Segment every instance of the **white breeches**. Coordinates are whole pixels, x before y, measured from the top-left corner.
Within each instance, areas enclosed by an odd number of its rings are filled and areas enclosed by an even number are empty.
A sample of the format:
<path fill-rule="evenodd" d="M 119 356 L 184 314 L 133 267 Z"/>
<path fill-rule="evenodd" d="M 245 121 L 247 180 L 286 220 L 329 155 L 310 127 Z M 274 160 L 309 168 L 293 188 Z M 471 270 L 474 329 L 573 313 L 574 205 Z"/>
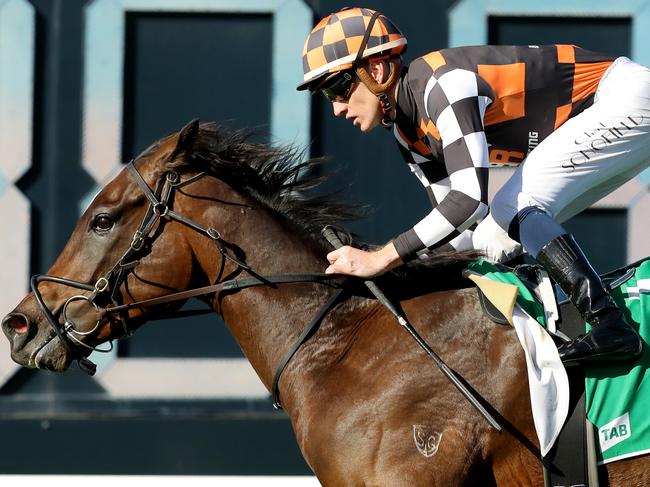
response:
<path fill-rule="evenodd" d="M 499 261 L 513 257 L 520 252 L 520 246 L 505 233 L 516 214 L 525 207 L 534 206 L 541 208 L 561 223 L 585 209 L 635 176 L 650 165 L 650 70 L 623 57 L 617 59 L 605 74 L 600 83 L 592 106 L 567 121 L 532 150 L 513 175 L 497 193 L 490 205 L 491 213 L 474 231 L 473 248 L 484 251 L 489 259 Z"/>

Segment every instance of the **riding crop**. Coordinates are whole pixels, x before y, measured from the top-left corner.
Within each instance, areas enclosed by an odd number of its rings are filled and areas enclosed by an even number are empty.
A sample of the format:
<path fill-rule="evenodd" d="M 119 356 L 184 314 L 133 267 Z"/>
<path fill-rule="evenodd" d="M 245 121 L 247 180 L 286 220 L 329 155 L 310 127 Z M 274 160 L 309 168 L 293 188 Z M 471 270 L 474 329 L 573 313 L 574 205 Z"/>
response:
<path fill-rule="evenodd" d="M 503 429 L 498 422 L 485 408 L 480 402 L 473 392 L 469 390 L 453 370 L 447 366 L 443 360 L 437 355 L 407 320 L 396 308 L 393 304 L 372 280 L 364 280 L 364 284 L 383 306 L 396 318 L 399 323 L 413 338 L 434 362 L 442 372 L 470 403 L 487 421 L 491 426 L 499 432 Z M 335 249 L 342 248 L 343 244 L 336 233 L 331 226 L 327 226 L 322 229 L 322 234 Z"/>

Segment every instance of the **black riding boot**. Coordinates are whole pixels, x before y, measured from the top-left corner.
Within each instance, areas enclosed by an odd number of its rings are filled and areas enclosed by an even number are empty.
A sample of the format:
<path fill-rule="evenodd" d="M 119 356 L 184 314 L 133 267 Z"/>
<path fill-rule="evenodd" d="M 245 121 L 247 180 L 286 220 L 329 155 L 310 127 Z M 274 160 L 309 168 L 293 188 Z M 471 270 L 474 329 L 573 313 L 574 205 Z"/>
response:
<path fill-rule="evenodd" d="M 601 357 L 605 360 L 630 360 L 639 356 L 642 349 L 642 341 L 636 332 L 625 323 L 622 312 L 605 289 L 599 276 L 591 266 L 573 237 L 567 233 L 554 239 L 543 247 L 536 258 L 545 268 L 566 294 L 582 316 L 592 327 L 590 332 L 562 345 L 558 349 L 562 362 L 589 360 L 596 360 Z"/>

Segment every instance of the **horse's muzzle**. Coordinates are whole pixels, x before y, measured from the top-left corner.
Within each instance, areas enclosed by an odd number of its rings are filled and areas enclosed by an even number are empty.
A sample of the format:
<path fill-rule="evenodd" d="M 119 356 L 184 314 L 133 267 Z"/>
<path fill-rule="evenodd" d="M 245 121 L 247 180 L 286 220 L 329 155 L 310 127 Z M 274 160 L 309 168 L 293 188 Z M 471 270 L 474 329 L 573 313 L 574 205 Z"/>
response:
<path fill-rule="evenodd" d="M 30 321 L 27 316 L 21 313 L 11 313 L 3 318 L 1 325 L 4 333 L 10 341 L 14 350 L 22 348 L 27 340 L 29 335 L 30 325 Z"/>

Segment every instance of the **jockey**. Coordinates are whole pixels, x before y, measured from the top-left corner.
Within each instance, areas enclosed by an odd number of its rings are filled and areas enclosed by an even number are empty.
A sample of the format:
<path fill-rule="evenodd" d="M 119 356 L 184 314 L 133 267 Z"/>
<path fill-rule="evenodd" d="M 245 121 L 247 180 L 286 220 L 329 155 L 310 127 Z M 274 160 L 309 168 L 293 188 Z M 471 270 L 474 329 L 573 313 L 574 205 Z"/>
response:
<path fill-rule="evenodd" d="M 371 278 L 412 259 L 438 251 L 480 249 L 493 261 L 504 261 L 521 253 L 522 247 L 542 264 L 592 327 L 592 331 L 558 347 L 563 362 L 602 358 L 612 360 L 632 359 L 640 355 L 642 343 L 636 332 L 625 323 L 623 316 L 573 237 L 559 224 L 588 207 L 650 165 L 650 70 L 624 57 L 615 58 L 569 45 L 531 46 L 483 46 L 452 48 L 431 52 L 404 66 L 401 58 L 408 41 L 390 19 L 368 8 L 348 8 L 325 17 L 315 26 L 306 41 L 303 52 L 304 79 L 297 90 L 322 91 L 331 102 L 334 115 L 348 119 L 364 133 L 380 125 L 391 129 L 406 162 L 427 190 L 433 209 L 425 218 L 378 250 L 369 252 L 347 246 L 328 254 L 328 272 Z M 487 192 L 489 166 L 502 164 L 518 165 L 518 169 L 493 199 L 488 209 Z"/>

